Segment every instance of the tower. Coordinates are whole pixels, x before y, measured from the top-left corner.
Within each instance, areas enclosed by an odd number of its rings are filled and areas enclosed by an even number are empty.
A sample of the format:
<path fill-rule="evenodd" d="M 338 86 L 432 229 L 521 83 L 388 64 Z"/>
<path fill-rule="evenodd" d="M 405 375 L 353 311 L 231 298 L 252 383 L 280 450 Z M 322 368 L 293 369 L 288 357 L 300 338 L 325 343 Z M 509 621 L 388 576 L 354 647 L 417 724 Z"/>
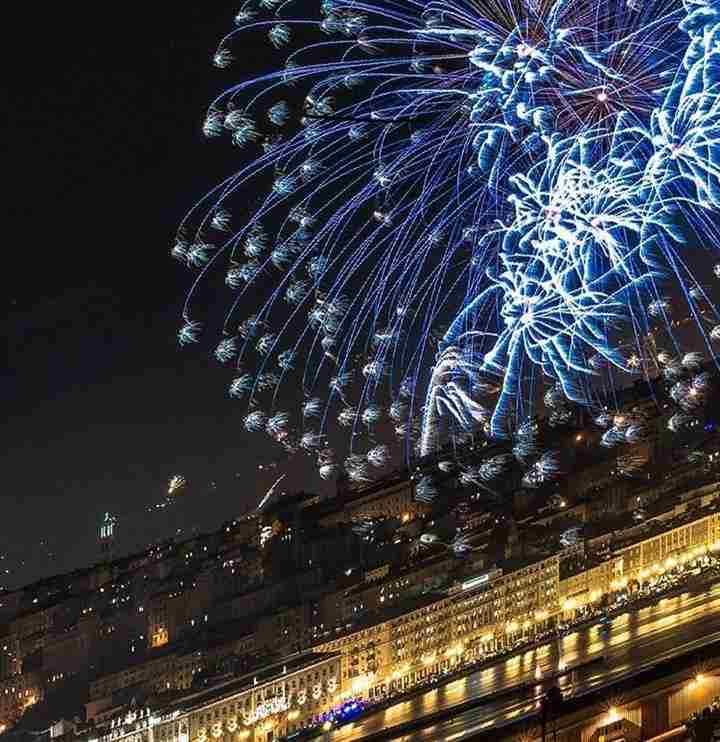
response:
<path fill-rule="evenodd" d="M 99 539 L 101 556 L 105 559 L 111 559 L 114 551 L 115 539 L 115 527 L 118 520 L 107 511 L 100 526 L 99 533 Z"/>

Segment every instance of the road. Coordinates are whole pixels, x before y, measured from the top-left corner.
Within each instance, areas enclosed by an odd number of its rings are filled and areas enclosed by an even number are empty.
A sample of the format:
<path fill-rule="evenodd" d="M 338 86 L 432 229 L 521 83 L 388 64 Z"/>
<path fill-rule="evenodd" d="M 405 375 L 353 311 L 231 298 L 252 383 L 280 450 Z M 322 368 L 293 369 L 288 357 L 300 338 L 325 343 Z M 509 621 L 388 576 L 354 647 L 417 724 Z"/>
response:
<path fill-rule="evenodd" d="M 712 586 L 661 600 L 655 605 L 627 612 L 614 618 L 609 632 L 603 634 L 597 625 L 585 627 L 561 639 L 514 656 L 391 706 L 377 713 L 322 735 L 323 740 L 338 742 L 361 739 L 399 725 L 471 700 L 506 690 L 505 695 L 453 716 L 453 718 L 403 736 L 387 737 L 398 741 L 425 740 L 454 742 L 496 724 L 506 723 L 534 712 L 541 690 L 540 685 L 511 692 L 512 688 L 535 680 L 538 665 L 544 677 L 556 672 L 561 662 L 569 667 L 606 654 L 608 662 L 589 665 L 560 680 L 560 687 L 571 685 L 576 694 L 605 684 L 656 662 L 720 639 L 720 583 Z"/>

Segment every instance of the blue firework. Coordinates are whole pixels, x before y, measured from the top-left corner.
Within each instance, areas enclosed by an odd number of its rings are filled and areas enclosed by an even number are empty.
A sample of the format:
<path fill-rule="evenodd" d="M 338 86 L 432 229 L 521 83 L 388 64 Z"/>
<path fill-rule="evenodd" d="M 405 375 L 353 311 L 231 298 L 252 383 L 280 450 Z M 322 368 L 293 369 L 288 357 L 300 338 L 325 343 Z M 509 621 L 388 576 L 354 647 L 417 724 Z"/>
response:
<path fill-rule="evenodd" d="M 663 285 L 675 280 L 695 303 L 707 297 L 684 260 L 686 226 L 705 236 L 712 231 L 712 213 L 720 204 L 718 177 L 718 8 L 714 1 L 650 0 L 642 5 L 621 0 L 504 0 L 487 5 L 476 0 L 318 0 L 314 17 L 291 17 L 288 3 L 248 0 L 235 18 L 239 27 L 222 40 L 213 60 L 221 68 L 231 64 L 244 34 L 264 36 L 271 45 L 269 71 L 229 87 L 211 104 L 203 128 L 208 137 L 224 136 L 247 149 L 249 162 L 199 202 L 183 222 L 173 255 L 207 276 L 220 269 L 232 294 L 221 333 L 220 355 L 256 372 L 251 386 L 243 375 L 232 396 L 245 396 L 251 410 L 245 426 L 258 431 L 277 413 L 277 385 L 287 382 L 324 406 L 313 410 L 321 430 L 302 435 L 302 407 L 282 425 L 308 450 L 338 421 L 356 438 L 377 434 L 377 422 L 390 418 L 412 437 L 422 419 L 421 451 L 437 441 L 438 419 L 448 417 L 463 429 L 481 428 L 500 436 L 531 414 L 536 388 L 543 379 L 565 399 L 590 404 L 599 380 L 644 369 L 637 342 L 648 329 Z M 197 280 L 187 298 L 181 342 L 196 340 L 201 327 L 193 318 L 196 296 L 206 282 Z M 346 468 L 358 482 L 368 477 L 366 461 L 351 457 Z M 259 384 L 277 362 L 277 384 Z M 478 401 L 477 391 L 496 389 L 497 399 Z M 561 402 L 553 405 L 558 420 L 567 414 Z M 280 52 L 296 38 L 307 45 Z M 715 319 L 707 342 L 720 336 Z"/>

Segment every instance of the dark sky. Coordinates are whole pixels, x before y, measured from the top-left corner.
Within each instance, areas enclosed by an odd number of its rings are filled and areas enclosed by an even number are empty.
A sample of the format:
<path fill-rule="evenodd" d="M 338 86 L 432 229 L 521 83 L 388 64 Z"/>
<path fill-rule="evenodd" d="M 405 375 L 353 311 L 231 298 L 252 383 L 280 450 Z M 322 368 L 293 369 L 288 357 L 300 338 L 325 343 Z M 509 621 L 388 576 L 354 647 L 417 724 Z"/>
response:
<path fill-rule="evenodd" d="M 238 163 L 228 140 L 207 142 L 199 131 L 207 104 L 228 80 L 209 63 L 218 41 L 231 27 L 235 6 L 225 3 L 153 3 L 92 4 L 32 7 L 15 61 L 9 125 L 10 166 L 4 177 L 9 216 L 4 233 L 2 283 L 3 335 L 8 338 L 8 359 L 0 387 L 5 420 L 0 458 L 2 475 L 0 548 L 44 564 L 43 571 L 53 572 L 94 557 L 94 537 L 102 512 L 139 513 L 147 502 L 160 499 L 167 478 L 178 471 L 189 479 L 188 495 L 202 500 L 202 514 L 213 523 L 251 507 L 278 474 L 257 472 L 268 452 L 242 429 L 242 411 L 226 398 L 227 378 L 205 350 L 195 347 L 181 352 L 176 342 L 181 302 L 191 276 L 168 256 L 176 226 L 187 208 Z M 142 540 L 145 517 L 121 519 L 127 542 Z M 42 558 L 39 541 L 48 539 L 56 558 Z M 259 66 L 251 51 L 244 68 Z"/>

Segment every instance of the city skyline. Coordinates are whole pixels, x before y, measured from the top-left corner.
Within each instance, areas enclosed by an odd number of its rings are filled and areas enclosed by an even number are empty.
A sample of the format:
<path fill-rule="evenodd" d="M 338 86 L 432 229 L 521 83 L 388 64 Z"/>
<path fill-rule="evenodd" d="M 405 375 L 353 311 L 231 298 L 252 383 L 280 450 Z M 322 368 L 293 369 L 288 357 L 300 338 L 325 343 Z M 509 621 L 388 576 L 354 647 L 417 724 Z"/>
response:
<path fill-rule="evenodd" d="M 390 704 L 394 724 L 424 730 L 426 714 L 442 714 L 438 735 L 479 724 L 511 725 L 537 718 L 537 703 L 522 700 L 528 682 L 542 688 L 557 679 L 571 701 L 574 689 L 591 688 L 600 680 L 613 687 L 633 656 L 632 672 L 640 677 L 661 662 L 681 662 L 694 673 L 670 697 L 702 684 L 678 709 L 668 700 L 673 725 L 709 698 L 716 681 L 707 655 L 700 671 L 692 647 L 706 649 L 715 629 L 720 541 L 717 430 L 704 424 L 677 435 L 666 427 L 674 412 L 670 407 L 649 420 L 653 433 L 629 450 L 651 457 L 646 477 L 617 475 L 617 451 L 592 445 L 602 434 L 592 422 L 558 433 L 582 463 L 572 481 L 560 482 L 556 498 L 545 488 L 530 499 L 517 491 L 503 511 L 510 520 L 496 519 L 470 487 L 450 487 L 439 509 L 418 501 L 415 472 L 327 501 L 308 494 L 274 500 L 246 520 L 229 523 L 219 530 L 114 561 L 109 547 L 102 562 L 1 596 L 0 617 L 8 628 L 0 659 L 0 723 L 31 731 L 77 706 L 87 689 L 82 722 L 63 721 L 71 738 L 138 733 L 146 716 L 159 724 L 189 722 L 192 739 L 201 740 L 215 725 L 214 708 L 225 708 L 219 735 L 240 731 L 263 742 L 294 731 L 329 730 L 341 740 L 382 733 L 384 709 Z M 618 700 L 610 717 L 636 724 L 646 717 Z M 647 394 L 629 394 L 622 411 L 633 414 L 654 404 Z M 465 534 L 466 549 L 457 551 L 440 534 L 459 527 Z M 466 455 L 480 463 L 497 452 L 482 449 Z"/>

